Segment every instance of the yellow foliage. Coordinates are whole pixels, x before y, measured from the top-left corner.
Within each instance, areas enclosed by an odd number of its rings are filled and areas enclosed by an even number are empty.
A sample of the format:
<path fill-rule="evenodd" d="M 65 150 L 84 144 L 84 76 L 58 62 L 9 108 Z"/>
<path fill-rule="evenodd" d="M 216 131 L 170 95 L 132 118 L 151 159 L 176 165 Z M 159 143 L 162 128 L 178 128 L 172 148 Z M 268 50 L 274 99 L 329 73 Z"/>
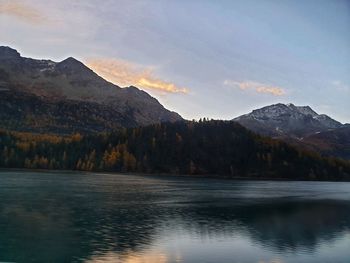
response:
<path fill-rule="evenodd" d="M 16 145 L 17 148 L 25 152 L 28 152 L 30 148 L 30 143 L 26 142 L 17 142 Z"/>

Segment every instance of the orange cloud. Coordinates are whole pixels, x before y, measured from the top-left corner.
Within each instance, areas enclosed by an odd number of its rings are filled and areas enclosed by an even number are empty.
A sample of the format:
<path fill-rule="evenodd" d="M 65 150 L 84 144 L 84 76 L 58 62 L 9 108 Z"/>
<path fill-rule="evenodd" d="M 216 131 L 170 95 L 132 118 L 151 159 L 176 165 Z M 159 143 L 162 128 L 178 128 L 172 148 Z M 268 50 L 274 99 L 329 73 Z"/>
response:
<path fill-rule="evenodd" d="M 10 1 L 4 1 L 0 3 L 0 15 L 7 15 L 15 17 L 22 20 L 26 22 L 29 22 L 33 24 L 39 24 L 43 22 L 48 20 L 46 16 L 45 16 L 36 9 L 30 6 L 24 4 L 18 1 L 12 0 Z"/>
<path fill-rule="evenodd" d="M 128 86 L 132 85 L 151 90 L 159 91 L 163 93 L 179 93 L 186 94 L 189 92 L 187 88 L 180 87 L 173 83 L 165 81 L 155 77 L 153 72 L 151 68 L 145 68 L 122 60 L 114 59 L 110 59 L 101 58 L 97 59 L 87 59 L 86 64 L 90 68 L 103 77 L 109 81 L 121 86 Z"/>
<path fill-rule="evenodd" d="M 269 94 L 276 96 L 280 96 L 285 95 L 285 91 L 283 88 L 276 86 L 272 86 L 264 84 L 257 82 L 251 81 L 239 82 L 231 80 L 224 80 L 224 85 L 232 87 L 237 87 L 242 90 L 254 90 L 255 92 Z"/>

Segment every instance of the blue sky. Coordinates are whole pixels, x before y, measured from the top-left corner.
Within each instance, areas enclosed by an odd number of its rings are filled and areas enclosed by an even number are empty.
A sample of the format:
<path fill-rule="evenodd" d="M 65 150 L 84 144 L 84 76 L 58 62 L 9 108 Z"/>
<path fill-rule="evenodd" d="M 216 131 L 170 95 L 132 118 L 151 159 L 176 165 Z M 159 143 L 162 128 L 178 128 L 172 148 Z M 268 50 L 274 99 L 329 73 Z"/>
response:
<path fill-rule="evenodd" d="M 24 56 L 50 59 L 59 61 L 71 55 L 85 63 L 100 75 L 121 86 L 136 85 L 158 98 L 163 105 L 189 119 L 204 117 L 223 119 L 230 119 L 259 107 L 278 102 L 310 106 L 320 113 L 325 113 L 343 122 L 350 122 L 350 0 L 308 0 L 304 1 L 284 0 L 207 1 L 203 0 L 192 0 L 164 1 L 156 0 L 140 1 L 62 0 L 58 1 L 42 0 L 0 0 L 0 45 L 8 45 L 17 49 Z"/>

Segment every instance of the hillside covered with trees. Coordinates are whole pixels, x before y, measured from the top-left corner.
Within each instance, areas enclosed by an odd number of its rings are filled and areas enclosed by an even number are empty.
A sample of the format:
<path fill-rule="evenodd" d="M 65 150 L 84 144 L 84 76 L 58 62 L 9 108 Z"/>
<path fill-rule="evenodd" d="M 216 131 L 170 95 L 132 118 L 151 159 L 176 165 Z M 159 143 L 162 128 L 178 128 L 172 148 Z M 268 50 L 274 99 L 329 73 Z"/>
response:
<path fill-rule="evenodd" d="M 60 169 L 95 171 L 128 172 L 192 175 L 206 175 L 231 178 L 266 178 L 289 179 L 324 180 L 350 180 L 350 162 L 338 159 L 322 157 L 315 153 L 300 150 L 280 141 L 256 135 L 235 122 L 227 121 L 202 120 L 198 122 L 193 121 L 157 124 L 143 127 L 124 129 L 111 133 L 84 136 L 79 134 L 65 137 L 5 131 L 0 131 L 0 168 Z"/>

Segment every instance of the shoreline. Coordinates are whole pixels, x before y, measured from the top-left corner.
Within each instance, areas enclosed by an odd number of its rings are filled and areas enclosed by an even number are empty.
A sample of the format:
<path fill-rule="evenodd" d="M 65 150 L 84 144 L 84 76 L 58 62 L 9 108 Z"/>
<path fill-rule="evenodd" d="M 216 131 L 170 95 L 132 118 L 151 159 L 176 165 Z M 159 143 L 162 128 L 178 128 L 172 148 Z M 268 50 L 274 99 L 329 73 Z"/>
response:
<path fill-rule="evenodd" d="M 23 172 L 56 173 L 66 173 L 79 174 L 77 173 L 84 174 L 101 174 L 116 175 L 116 174 L 133 176 L 145 176 L 166 177 L 200 179 L 214 179 L 218 180 L 249 181 L 284 181 L 299 182 L 297 181 L 304 182 L 350 182 L 350 180 L 316 180 L 298 179 L 282 178 L 264 177 L 260 177 L 228 176 L 213 174 L 194 175 L 186 174 L 157 173 L 150 173 L 128 172 L 94 171 L 69 170 L 61 170 L 39 169 L 17 168 L 4 168 L 0 167 L 0 173 L 8 171 L 11 172 Z"/>

